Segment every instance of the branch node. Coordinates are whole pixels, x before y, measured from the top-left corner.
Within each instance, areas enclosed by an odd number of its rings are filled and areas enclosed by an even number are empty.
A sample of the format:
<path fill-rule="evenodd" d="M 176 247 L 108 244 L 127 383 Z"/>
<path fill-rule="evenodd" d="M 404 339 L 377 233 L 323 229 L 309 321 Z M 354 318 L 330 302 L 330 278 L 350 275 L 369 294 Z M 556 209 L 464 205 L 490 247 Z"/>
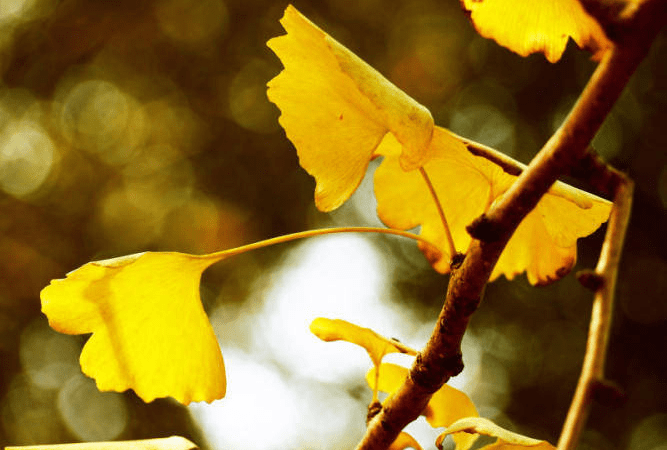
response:
<path fill-rule="evenodd" d="M 586 288 L 594 292 L 598 291 L 604 284 L 605 281 L 603 276 L 600 275 L 593 270 L 589 269 L 585 269 L 580 271 L 576 273 L 577 280 Z"/>
<path fill-rule="evenodd" d="M 379 401 L 375 400 L 368 407 L 368 409 L 366 419 L 366 424 L 368 424 L 382 409 L 382 405 Z"/>
<path fill-rule="evenodd" d="M 466 227 L 467 232 L 475 239 L 486 242 L 491 242 L 498 241 L 502 236 L 502 231 L 498 225 L 498 224 L 490 220 L 485 213 L 473 220 L 471 224 Z"/>
<path fill-rule="evenodd" d="M 414 383 L 433 393 L 442 386 L 443 381 L 457 375 L 463 371 L 464 365 L 461 352 L 460 351 L 455 354 L 450 356 L 441 355 L 436 361 L 432 361 L 428 365 L 424 360 L 422 353 L 418 353 L 414 364 L 410 372 L 410 376 Z"/>
<path fill-rule="evenodd" d="M 620 406 L 628 399 L 623 388 L 616 383 L 612 381 L 604 379 L 599 379 L 592 382 L 591 387 L 591 395 L 594 400 L 603 405 L 614 407 Z"/>
<path fill-rule="evenodd" d="M 458 252 L 452 256 L 450 263 L 450 269 L 454 270 L 459 268 L 462 264 L 465 258 L 465 254 Z"/>

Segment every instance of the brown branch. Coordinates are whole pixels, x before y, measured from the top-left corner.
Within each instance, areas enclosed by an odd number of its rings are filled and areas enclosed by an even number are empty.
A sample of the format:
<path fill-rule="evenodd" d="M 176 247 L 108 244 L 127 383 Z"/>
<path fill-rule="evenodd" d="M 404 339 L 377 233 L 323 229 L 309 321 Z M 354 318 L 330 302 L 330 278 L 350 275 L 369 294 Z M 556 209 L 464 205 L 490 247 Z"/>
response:
<path fill-rule="evenodd" d="M 388 448 L 404 427 L 419 416 L 433 393 L 463 368 L 460 344 L 471 314 L 475 311 L 480 301 L 482 291 L 500 254 L 519 223 L 528 214 L 556 180 L 575 166 L 585 153 L 590 142 L 627 83 L 630 77 L 646 54 L 665 17 L 663 0 L 647 0 L 638 11 L 639 17 L 633 23 L 640 24 L 632 35 L 606 53 L 566 120 L 507 192 L 481 221 L 496 239 L 485 241 L 473 239 L 463 264 L 452 273 L 445 302 L 434 330 L 426 346 L 416 359 L 405 382 L 368 425 L 366 433 L 356 450 L 379 450 Z"/>
<path fill-rule="evenodd" d="M 612 319 L 615 286 L 620 258 L 631 210 L 633 183 L 628 177 L 591 156 L 586 161 L 593 161 L 594 165 L 586 164 L 596 170 L 591 173 L 590 179 L 598 182 L 601 188 L 613 184 L 614 205 L 610 217 L 603 247 L 597 266 L 593 274 L 586 272 L 583 285 L 593 287 L 595 294 L 586 351 L 581 374 L 558 444 L 558 450 L 573 450 L 577 444 L 589 413 L 591 404 L 601 391 L 608 391 L 612 389 L 604 378 L 604 370 Z"/>

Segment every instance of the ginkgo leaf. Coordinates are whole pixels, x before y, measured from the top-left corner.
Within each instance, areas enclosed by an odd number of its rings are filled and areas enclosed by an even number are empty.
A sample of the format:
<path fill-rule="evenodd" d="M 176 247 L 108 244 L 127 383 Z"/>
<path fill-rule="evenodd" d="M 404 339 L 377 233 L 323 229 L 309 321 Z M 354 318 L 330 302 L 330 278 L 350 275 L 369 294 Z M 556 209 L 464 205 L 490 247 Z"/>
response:
<path fill-rule="evenodd" d="M 571 37 L 579 47 L 591 51 L 596 59 L 600 58 L 601 52 L 610 47 L 611 44 L 598 22 L 585 11 L 579 0 L 462 0 L 463 7 L 470 13 L 470 17 L 476 29 L 482 37 L 494 39 L 498 44 L 524 56 L 537 52 L 543 52 L 548 60 L 553 63 L 560 59 L 565 49 L 569 37 Z"/>
<path fill-rule="evenodd" d="M 268 83 L 268 98 L 281 109 L 280 123 L 297 150 L 301 166 L 316 179 L 315 204 L 321 211 L 334 210 L 350 197 L 363 178 L 374 150 L 388 131 L 403 145 L 400 162 L 405 170 L 416 168 L 429 158 L 428 150 L 433 128 L 433 120 L 429 111 L 391 83 L 379 73 L 304 17 L 291 5 L 286 8 L 281 23 L 288 34 L 270 40 L 267 44 L 283 62 L 284 70 Z"/>
<path fill-rule="evenodd" d="M 378 216 L 388 227 L 407 230 L 421 225 L 420 235 L 439 246 L 440 253 L 432 252 L 430 247 L 418 244 L 436 270 L 442 273 L 449 272 L 452 255 L 447 243 L 446 233 L 435 202 L 422 175 L 419 171 L 404 172 L 398 163 L 398 153 L 401 147 L 389 133 L 376 151 L 376 155 L 385 157 L 374 174 L 374 186 Z M 490 184 L 487 177 L 476 165 L 475 157 L 469 153 L 464 145 L 443 128 L 435 127 L 432 143 L 432 157 L 423 167 L 436 191 L 439 203 L 442 205 L 457 252 L 463 252 L 467 249 L 470 239 L 465 227 L 483 212 L 490 202 Z M 480 159 L 481 165 L 487 162 Z"/>
<path fill-rule="evenodd" d="M 503 274 L 509 279 L 525 271 L 531 284 L 544 284 L 563 277 L 576 262 L 576 242 L 578 238 L 589 235 L 608 219 L 612 203 L 558 181 L 521 223 L 509 241 L 494 269 L 491 280 Z M 465 228 L 504 194 L 517 178 L 507 173 L 498 165 L 483 157 L 474 155 L 447 130 L 435 126 L 431 152 L 432 158 L 422 167 L 430 180 L 446 218 L 457 251 L 465 252 L 471 240 Z M 421 225 L 421 236 L 439 246 L 440 254 L 434 252 L 427 246 L 419 245 L 436 270 L 442 273 L 449 272 L 451 255 L 447 243 L 444 226 L 438 212 L 433 196 L 419 171 L 404 172 L 396 161 L 401 146 L 388 134 L 374 154 L 385 157 L 375 173 L 375 192 L 379 217 L 389 228 L 408 229 Z"/>
<path fill-rule="evenodd" d="M 421 413 L 432 427 L 447 427 L 461 418 L 478 416 L 475 406 L 466 394 L 451 386 L 444 384 L 439 390 L 434 393 L 426 407 Z M 394 364 L 384 363 L 377 368 L 373 368 L 367 372 L 366 379 L 370 387 L 391 395 L 403 384 L 408 374 L 408 369 Z M 476 436 L 464 433 L 457 433 L 452 436 L 458 450 L 468 450 L 475 441 Z"/>
<path fill-rule="evenodd" d="M 201 303 L 199 292 L 201 274 L 206 268 L 224 257 L 221 253 L 205 256 L 197 256 L 172 252 L 148 252 L 108 260 L 91 262 L 69 273 L 65 279 L 54 280 L 41 291 L 42 310 L 49 320 L 50 326 L 57 331 L 69 334 L 93 333 L 83 348 L 80 358 L 82 372 L 95 379 L 100 391 L 122 391 L 132 388 L 144 401 L 149 402 L 156 398 L 170 396 L 185 404 L 195 401 L 211 401 L 224 397 L 226 385 L 223 359 L 212 328 Z"/>
<path fill-rule="evenodd" d="M 312 321 L 309 330 L 319 338 L 327 342 L 341 340 L 356 344 L 365 348 L 369 355 L 375 366 L 379 366 L 383 357 L 389 353 L 404 353 L 412 355 L 416 355 L 416 351 L 393 339 L 389 339 L 380 335 L 368 328 L 362 327 L 340 319 L 317 318 Z"/>
<path fill-rule="evenodd" d="M 22 446 L 6 447 L 6 450 L 105 450 L 193 450 L 198 448 L 194 443 L 180 436 L 171 436 L 173 437 L 128 441 L 96 442 L 76 443 L 66 444 L 44 445 Z"/>
<path fill-rule="evenodd" d="M 484 435 L 497 438 L 495 443 L 486 446 L 479 450 L 519 450 L 523 449 L 538 450 L 550 450 L 556 448 L 544 440 L 539 440 L 524 436 L 507 430 L 499 426 L 487 419 L 476 417 L 469 417 L 457 421 L 449 426 L 436 440 L 436 446 L 442 448 L 442 442 L 445 436 L 454 433 L 464 432 Z"/>
<path fill-rule="evenodd" d="M 381 155 L 385 158 L 375 175 L 375 192 L 378 202 L 378 216 L 390 228 L 406 230 L 420 225 L 423 238 L 438 245 L 440 252 L 420 242 L 420 247 L 436 270 L 442 273 L 449 272 L 453 252 L 465 252 L 470 242 L 466 227 L 501 197 L 517 177 L 507 174 L 495 161 L 471 154 L 462 138 L 434 125 L 428 111 L 399 90 L 348 50 L 310 22 L 290 5 L 281 21 L 288 33 L 267 42 L 285 65 L 285 70 L 269 83 L 268 97 L 282 110 L 281 124 L 297 149 L 301 164 L 317 181 L 315 197 L 318 208 L 325 211 L 336 208 L 354 192 L 364 175 L 370 159 Z M 492 280 L 503 274 L 510 278 L 525 271 L 531 284 L 543 284 L 561 277 L 568 272 L 576 261 L 576 240 L 592 233 L 609 217 L 610 202 L 557 182 L 519 227 L 492 273 Z M 499 160 L 512 160 L 504 155 Z"/>

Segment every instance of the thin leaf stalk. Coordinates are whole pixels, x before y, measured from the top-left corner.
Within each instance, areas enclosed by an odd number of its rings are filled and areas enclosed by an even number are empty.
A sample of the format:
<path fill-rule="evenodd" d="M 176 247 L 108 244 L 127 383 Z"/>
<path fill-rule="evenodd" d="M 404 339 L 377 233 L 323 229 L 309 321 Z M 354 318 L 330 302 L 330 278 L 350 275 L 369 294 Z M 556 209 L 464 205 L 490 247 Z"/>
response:
<path fill-rule="evenodd" d="M 393 235 L 408 238 L 422 243 L 432 248 L 433 251 L 439 252 L 438 248 L 435 244 L 420 236 L 409 232 L 389 228 L 371 227 L 332 227 L 334 228 L 313 229 L 275 237 L 234 248 L 203 255 L 197 255 L 196 257 L 204 259 L 215 259 L 219 260 L 251 251 L 296 240 L 332 234 L 351 233 L 369 233 Z"/>
<path fill-rule="evenodd" d="M 420 167 L 419 170 L 422 177 L 425 182 L 436 207 L 439 216 L 445 232 L 450 252 L 451 258 L 454 258 L 457 253 L 454 241 L 443 209 L 442 204 L 439 199 L 436 191 L 424 167 Z"/>

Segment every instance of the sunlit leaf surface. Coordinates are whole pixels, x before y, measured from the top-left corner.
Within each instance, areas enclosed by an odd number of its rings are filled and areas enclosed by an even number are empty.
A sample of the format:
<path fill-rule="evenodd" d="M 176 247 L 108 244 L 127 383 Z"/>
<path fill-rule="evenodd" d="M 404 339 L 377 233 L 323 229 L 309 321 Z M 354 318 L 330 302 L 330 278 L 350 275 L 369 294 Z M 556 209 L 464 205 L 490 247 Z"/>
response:
<path fill-rule="evenodd" d="M 579 47 L 593 52 L 595 57 L 599 58 L 601 52 L 611 45 L 598 22 L 587 14 L 578 0 L 462 0 L 463 7 L 467 10 L 476 29 L 484 37 L 494 39 L 497 43 L 523 56 L 542 51 L 550 62 L 557 62 L 561 57 L 567 44 L 568 38 L 572 38 Z"/>
<path fill-rule="evenodd" d="M 356 344 L 366 349 L 375 366 L 378 366 L 385 355 L 389 353 L 404 353 L 416 355 L 416 351 L 395 340 L 387 338 L 378 334 L 369 328 L 362 327 L 340 319 L 315 318 L 310 326 L 311 332 L 321 339 L 327 342 L 341 340 Z"/>
<path fill-rule="evenodd" d="M 316 179 L 315 203 L 320 210 L 329 211 L 338 207 L 353 193 L 363 178 L 374 150 L 387 132 L 391 132 L 404 146 L 399 160 L 405 169 L 416 168 L 428 158 L 427 152 L 433 129 L 433 120 L 428 110 L 397 88 L 371 67 L 304 17 L 293 6 L 288 6 L 281 22 L 288 34 L 270 40 L 267 44 L 280 58 L 285 68 L 278 76 L 269 82 L 268 98 L 281 109 L 280 123 L 297 150 L 301 166 Z"/>
<path fill-rule="evenodd" d="M 199 448 L 194 443 L 180 436 L 173 436 L 168 438 L 163 438 L 127 441 L 105 442 L 93 442 L 66 444 L 6 447 L 7 450 L 99 450 L 191 450 Z"/>
<path fill-rule="evenodd" d="M 540 201 L 521 223 L 502 254 L 491 276 L 492 280 L 503 274 L 509 279 L 525 271 L 531 284 L 543 284 L 560 278 L 570 270 L 576 261 L 576 240 L 592 233 L 608 218 L 611 208 L 610 202 L 558 182 Z M 501 167 L 482 157 L 472 155 L 462 143 L 453 139 L 449 131 L 435 127 L 431 153 L 432 157 L 423 167 L 434 187 L 447 219 L 458 252 L 465 252 L 471 240 L 465 228 L 508 190 L 517 178 L 505 172 Z M 396 161 L 401 146 L 388 134 L 376 151 L 384 160 L 375 173 L 375 193 L 378 203 L 378 215 L 389 228 L 408 229 L 421 225 L 421 236 L 440 246 L 442 256 L 434 255 L 426 246 L 420 246 L 437 271 L 447 273 L 450 269 L 450 258 L 444 228 L 431 194 L 423 178 L 418 171 L 404 172 Z"/>
<path fill-rule="evenodd" d="M 541 450 L 551 450 L 556 448 L 546 441 L 531 438 L 515 433 L 509 431 L 499 426 L 487 419 L 476 417 L 469 417 L 457 421 L 449 426 L 446 431 L 439 436 L 436 441 L 436 445 L 440 448 L 444 437 L 449 434 L 461 432 L 479 434 L 497 438 L 497 441 L 492 444 L 485 446 L 479 450 L 520 450 L 524 449 Z"/>
<path fill-rule="evenodd" d="M 225 395 L 225 372 L 221 353 L 211 326 L 201 304 L 199 289 L 201 274 L 209 266 L 223 257 L 219 254 L 201 257 L 181 253 L 161 252 L 148 252 L 113 259 L 88 263 L 69 273 L 65 279 L 54 280 L 41 291 L 42 310 L 48 318 L 50 326 L 57 331 L 69 334 L 93 333 L 82 350 L 80 361 L 83 373 L 95 379 L 100 391 L 122 391 L 132 388 L 146 403 L 156 398 L 170 396 L 185 404 L 195 401 L 212 401 Z"/>
<path fill-rule="evenodd" d="M 478 416 L 477 410 L 467 395 L 457 389 L 446 384 L 434 393 L 422 414 L 430 425 L 435 428 L 448 426 L 461 418 Z M 394 364 L 384 363 L 379 367 L 379 377 L 377 377 L 377 390 L 391 394 L 394 393 L 404 382 L 408 374 L 408 369 Z M 471 447 L 477 436 L 463 433 L 455 433 L 453 438 L 457 446 L 457 450 L 466 450 Z M 366 379 L 370 387 L 375 389 L 376 372 L 377 368 L 373 368 L 367 372 Z"/>
<path fill-rule="evenodd" d="M 301 165 L 318 180 L 315 195 L 317 207 L 327 212 L 343 203 L 359 185 L 371 158 L 381 156 L 385 159 L 375 173 L 375 194 L 378 201 L 378 216 L 391 228 L 406 230 L 421 226 L 421 236 L 439 245 L 440 253 L 420 244 L 422 250 L 436 270 L 443 273 L 449 272 L 452 249 L 437 204 L 441 205 L 457 252 L 465 252 L 471 239 L 465 228 L 502 196 L 516 179 L 490 160 L 471 154 L 461 139 L 444 129 L 434 126 L 428 112 L 290 6 L 281 21 L 289 34 L 270 40 L 268 44 L 283 62 L 286 69 L 269 83 L 268 97 L 282 110 L 281 124 L 297 149 Z M 609 217 L 610 202 L 558 182 L 520 225 L 492 273 L 492 280 L 503 274 L 509 279 L 525 271 L 531 284 L 544 284 L 557 279 L 569 272 L 576 260 L 576 240 L 592 233 Z M 427 174 L 436 194 L 429 190 L 422 171 Z"/>

